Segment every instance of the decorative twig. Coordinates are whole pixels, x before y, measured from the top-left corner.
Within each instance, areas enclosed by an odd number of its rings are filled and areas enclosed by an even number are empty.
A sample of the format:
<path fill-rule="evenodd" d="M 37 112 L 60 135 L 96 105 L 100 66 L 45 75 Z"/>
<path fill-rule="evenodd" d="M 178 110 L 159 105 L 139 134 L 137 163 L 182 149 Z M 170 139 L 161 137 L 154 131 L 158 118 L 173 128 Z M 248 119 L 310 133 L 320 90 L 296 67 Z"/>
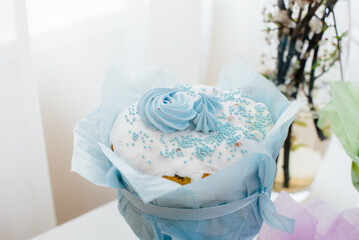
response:
<path fill-rule="evenodd" d="M 277 0 L 278 11 L 276 15 L 269 13 L 267 23 L 274 23 L 278 28 L 277 36 L 279 41 L 277 47 L 277 67 L 275 77 L 271 77 L 274 82 L 282 87 L 284 86 L 281 91 L 289 98 L 296 99 L 299 91 L 303 91 L 310 105 L 310 110 L 314 113 L 316 110 L 313 101 L 313 92 L 316 80 L 324 74 L 339 60 L 340 66 L 341 76 L 343 80 L 343 69 L 341 59 L 341 40 L 345 35 L 339 36 L 335 15 L 333 10 L 338 0 L 313 0 L 307 1 L 291 0 L 287 1 L 283 0 Z M 330 14 L 333 14 L 334 27 L 337 39 L 336 50 L 330 54 L 329 58 L 323 60 L 320 42 L 321 42 L 325 32 L 329 26 L 327 20 Z M 284 186 L 288 187 L 290 178 L 289 174 L 290 140 L 292 125 L 289 129 L 288 136 L 284 144 L 284 162 L 283 166 L 284 172 Z M 318 137 L 322 140 L 326 138 L 322 131 L 316 127 Z M 322 14 L 318 13 L 318 9 L 324 6 L 324 10 Z M 313 113 L 315 126 L 317 120 Z M 336 51 L 340 51 L 337 58 Z M 296 9 L 293 5 L 298 4 Z M 318 74 L 319 66 L 321 71 Z M 294 12 L 299 15 L 294 16 Z M 331 60 L 328 65 L 327 60 Z M 273 31 L 267 31 L 268 33 Z"/>
<path fill-rule="evenodd" d="M 286 9 L 285 5 L 284 0 L 279 0 L 277 1 L 278 7 L 281 11 L 282 10 L 286 10 Z"/>
<path fill-rule="evenodd" d="M 289 172 L 289 161 L 290 153 L 291 141 L 292 123 L 289 128 L 287 137 L 284 143 L 284 157 L 283 166 L 284 178 L 283 187 L 285 188 L 289 188 L 290 175 Z"/>
<path fill-rule="evenodd" d="M 340 38 L 338 33 L 336 19 L 334 11 L 332 13 L 334 23 L 334 27 L 336 35 L 337 41 L 337 45 L 339 53 L 338 52 L 339 56 L 340 71 L 341 75 L 341 81 L 344 81 L 342 61 L 341 60 L 341 49 Z"/>
<path fill-rule="evenodd" d="M 329 66 L 328 64 L 328 68 L 322 70 L 322 72 L 318 75 L 314 77 L 315 80 L 319 78 L 330 70 L 330 69 L 340 58 L 338 57 L 334 59 L 333 60 Z"/>

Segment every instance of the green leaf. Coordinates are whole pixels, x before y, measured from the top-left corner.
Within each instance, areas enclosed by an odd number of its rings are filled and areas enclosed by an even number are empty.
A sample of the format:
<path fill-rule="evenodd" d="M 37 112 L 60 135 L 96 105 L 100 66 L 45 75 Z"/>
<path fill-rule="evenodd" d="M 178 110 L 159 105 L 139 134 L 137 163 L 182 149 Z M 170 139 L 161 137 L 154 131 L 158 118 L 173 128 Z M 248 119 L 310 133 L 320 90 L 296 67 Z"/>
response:
<path fill-rule="evenodd" d="M 322 29 L 323 32 L 325 32 L 329 27 L 325 21 Z"/>
<path fill-rule="evenodd" d="M 299 126 L 306 127 L 307 125 L 307 123 L 300 121 L 296 120 L 292 123 Z"/>
<path fill-rule="evenodd" d="M 340 36 L 335 36 L 335 38 L 339 41 L 343 40 L 341 39 L 347 36 L 348 35 L 348 31 L 343 32 Z"/>
<path fill-rule="evenodd" d="M 321 64 L 317 61 L 313 64 L 312 69 L 313 70 L 314 70 Z"/>
<path fill-rule="evenodd" d="M 270 76 L 267 74 L 262 74 L 262 76 L 269 80 L 270 80 Z"/>
<path fill-rule="evenodd" d="M 343 40 L 342 39 L 342 37 L 340 36 L 335 36 L 335 38 L 339 41 Z"/>
<path fill-rule="evenodd" d="M 301 147 L 306 147 L 309 145 L 305 144 L 296 144 L 291 146 L 291 151 L 294 151 Z"/>
<path fill-rule="evenodd" d="M 333 59 L 334 59 L 337 53 L 337 49 L 336 49 L 330 54 L 330 58 Z"/>
<path fill-rule="evenodd" d="M 342 33 L 341 38 L 348 36 L 348 31 L 346 31 Z"/>
<path fill-rule="evenodd" d="M 321 128 L 322 132 L 323 132 L 324 136 L 329 137 L 331 134 L 331 129 L 329 124 L 325 126 L 326 127 Z"/>

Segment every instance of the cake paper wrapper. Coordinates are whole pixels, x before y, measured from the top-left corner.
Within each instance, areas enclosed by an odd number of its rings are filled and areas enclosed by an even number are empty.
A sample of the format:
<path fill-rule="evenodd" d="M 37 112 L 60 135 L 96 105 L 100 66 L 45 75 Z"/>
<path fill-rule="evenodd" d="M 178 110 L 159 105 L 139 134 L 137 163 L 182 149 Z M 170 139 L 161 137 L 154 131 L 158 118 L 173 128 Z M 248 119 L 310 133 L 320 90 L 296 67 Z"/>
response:
<path fill-rule="evenodd" d="M 346 152 L 353 162 L 352 167 L 352 178 L 353 184 L 359 192 L 359 82 L 331 82 L 330 85 L 332 99 L 322 111 L 318 124 L 319 127 L 324 128 L 329 120 L 330 126 L 334 133 L 338 138 Z"/>
<path fill-rule="evenodd" d="M 102 90 L 102 101 L 99 109 L 78 123 L 74 131 L 75 143 L 72 164 L 72 170 L 78 173 L 88 180 L 98 185 L 112 187 L 118 189 L 119 210 L 137 236 L 142 239 L 251 239 L 258 233 L 263 221 L 267 222 L 270 226 L 290 233 L 295 225 L 293 220 L 277 214 L 270 197 L 276 170 L 275 160 L 286 137 L 289 126 L 294 119 L 297 111 L 304 105 L 297 101 L 289 102 L 274 86 L 242 60 L 239 58 L 223 69 L 218 84 L 223 89 L 234 89 L 241 88 L 253 100 L 264 103 L 268 108 L 275 124 L 265 139 L 260 143 L 249 140 L 242 143 L 249 153 L 243 158 L 205 178 L 184 186 L 160 177 L 143 175 L 129 165 L 110 149 L 109 134 L 113 124 L 119 112 L 140 98 L 146 91 L 155 87 L 173 86 L 180 83 L 170 74 L 162 70 L 154 69 L 146 71 L 142 74 L 129 77 L 113 65 L 108 71 Z"/>

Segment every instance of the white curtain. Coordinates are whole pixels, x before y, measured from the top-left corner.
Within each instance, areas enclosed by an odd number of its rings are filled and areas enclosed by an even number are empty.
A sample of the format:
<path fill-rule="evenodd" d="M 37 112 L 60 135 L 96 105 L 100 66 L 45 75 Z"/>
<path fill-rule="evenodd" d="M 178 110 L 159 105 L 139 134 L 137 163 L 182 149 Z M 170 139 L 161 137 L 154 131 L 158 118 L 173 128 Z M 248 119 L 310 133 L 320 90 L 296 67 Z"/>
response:
<path fill-rule="evenodd" d="M 353 81 L 359 81 L 359 79 L 357 76 L 358 67 L 359 61 L 359 17 L 357 13 L 359 10 L 359 1 L 354 0 L 350 0 L 350 30 L 349 34 L 350 40 L 349 47 L 349 54 L 348 65 L 346 71 L 346 80 Z"/>
<path fill-rule="evenodd" d="M 56 214 L 58 223 L 62 223 L 116 198 L 116 191 L 94 186 L 76 174 L 70 173 L 73 138 L 72 130 L 77 122 L 97 108 L 100 101 L 100 91 L 106 70 L 113 62 L 129 74 L 135 74 L 149 67 L 160 67 L 171 72 L 183 81 L 195 83 L 203 80 L 202 76 L 206 73 L 204 61 L 208 59 L 207 55 L 210 41 L 211 1 L 178 0 L 169 2 L 165 0 L 128 0 L 124 1 L 110 0 L 77 0 L 51 1 L 29 0 L 29 18 L 35 74 L 36 73 L 48 155 Z M 39 11 L 39 6 L 43 6 L 46 11 Z"/>
<path fill-rule="evenodd" d="M 55 215 L 51 190 L 50 180 L 43 133 L 36 85 L 33 73 L 30 48 L 28 26 L 26 9 L 24 0 L 8 1 L 2 0 L 0 10 L 1 21 L 3 31 L 0 38 L 0 104 L 1 108 L 0 127 L 0 187 L 1 191 L 0 202 L 0 239 L 25 239 L 55 226 Z"/>
<path fill-rule="evenodd" d="M 105 203 L 116 197 L 115 191 L 94 186 L 75 174 L 70 173 L 73 138 L 72 130 L 77 122 L 96 108 L 100 100 L 100 89 L 107 68 L 112 62 L 118 65 L 129 74 L 137 73 L 147 67 L 158 67 L 168 70 L 186 83 L 204 83 L 215 84 L 222 66 L 234 59 L 239 54 L 256 67 L 259 62 L 258 42 L 261 20 L 261 0 L 56 0 L 27 0 L 28 18 L 26 13 L 25 0 L 0 0 L 0 101 L 1 111 L 0 126 L 0 187 L 1 191 L 0 204 L 0 239 L 24 239 L 55 226 L 55 210 L 57 222 L 62 223 Z M 356 2 L 352 0 L 352 40 L 348 79 L 356 80 L 356 66 L 359 62 L 358 18 L 355 13 L 359 6 Z M 46 140 L 46 152 L 45 147 L 43 134 Z"/>

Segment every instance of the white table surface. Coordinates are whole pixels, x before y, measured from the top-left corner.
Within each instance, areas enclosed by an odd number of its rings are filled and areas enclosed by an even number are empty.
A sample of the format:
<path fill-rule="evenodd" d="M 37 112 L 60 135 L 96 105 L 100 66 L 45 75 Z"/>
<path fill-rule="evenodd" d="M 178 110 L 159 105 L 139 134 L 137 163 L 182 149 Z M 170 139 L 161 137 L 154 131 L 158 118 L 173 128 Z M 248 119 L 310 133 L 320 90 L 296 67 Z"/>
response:
<path fill-rule="evenodd" d="M 114 239 L 121 240 L 136 240 L 138 239 L 127 224 L 122 216 L 119 212 L 117 206 L 117 201 L 112 201 L 100 207 L 80 216 L 65 223 L 51 230 L 32 238 L 32 240 L 78 240 L 82 239 L 87 240 L 110 240 Z"/>
<path fill-rule="evenodd" d="M 135 235 L 122 217 L 117 208 L 117 201 L 113 201 L 100 207 L 61 225 L 49 231 L 35 237 L 31 240 L 78 240 L 82 239 L 91 240 L 103 239 L 105 240 L 118 239 L 131 240 L 137 239 Z M 350 173 L 351 165 L 351 161 L 345 153 L 338 140 L 334 137 L 331 141 L 323 163 L 319 172 L 312 186 L 311 196 L 318 196 L 325 201 L 332 207 L 339 212 L 351 208 L 359 207 L 359 195 L 352 185 Z"/>

